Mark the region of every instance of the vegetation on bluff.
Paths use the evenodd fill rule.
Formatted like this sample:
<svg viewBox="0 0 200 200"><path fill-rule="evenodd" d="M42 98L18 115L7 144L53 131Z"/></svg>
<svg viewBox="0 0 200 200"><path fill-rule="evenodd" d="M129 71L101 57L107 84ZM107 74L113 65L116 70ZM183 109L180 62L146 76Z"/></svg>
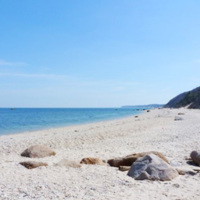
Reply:
<svg viewBox="0 0 200 200"><path fill-rule="evenodd" d="M193 109L200 109L200 87L197 88L188 92L183 93L177 96L168 102L164 107L171 108L177 108L184 107L188 106L188 108Z"/></svg>

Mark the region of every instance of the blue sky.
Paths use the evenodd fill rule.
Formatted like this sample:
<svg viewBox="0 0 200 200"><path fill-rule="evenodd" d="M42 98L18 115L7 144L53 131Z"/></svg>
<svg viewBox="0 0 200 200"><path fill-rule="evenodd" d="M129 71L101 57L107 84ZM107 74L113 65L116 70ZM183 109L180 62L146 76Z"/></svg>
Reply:
<svg viewBox="0 0 200 200"><path fill-rule="evenodd" d="M200 85L200 0L194 0L106 0L17 0L0 0L0 107L116 107L124 105L131 105L155 103L165 103L177 94L194 88Z"/></svg>

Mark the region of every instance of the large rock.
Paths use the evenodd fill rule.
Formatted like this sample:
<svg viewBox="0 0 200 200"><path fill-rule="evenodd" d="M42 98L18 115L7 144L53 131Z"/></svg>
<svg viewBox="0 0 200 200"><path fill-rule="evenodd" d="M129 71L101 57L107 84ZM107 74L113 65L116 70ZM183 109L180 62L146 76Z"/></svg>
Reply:
<svg viewBox="0 0 200 200"><path fill-rule="evenodd" d="M102 160L98 158L93 158L89 157L87 158L83 158L80 163L83 164L98 165L106 165L106 163Z"/></svg>
<svg viewBox="0 0 200 200"><path fill-rule="evenodd" d="M171 180L179 175L177 171L177 170L170 166L170 165L154 154L150 154L143 157L139 158L132 164L131 168L128 173L128 177L129 176L137 180L145 180L143 179L154 180L167 181Z"/></svg>
<svg viewBox="0 0 200 200"><path fill-rule="evenodd" d="M35 145L31 146L21 153L21 156L33 158L41 158L50 156L54 156L56 153L50 148L46 146L42 145Z"/></svg>
<svg viewBox="0 0 200 200"><path fill-rule="evenodd" d="M200 153L199 153L196 151L192 151L190 155L190 156L194 163L200 166Z"/></svg>
<svg viewBox="0 0 200 200"><path fill-rule="evenodd" d="M116 159L111 159L107 161L110 166L114 167L127 166L131 166L137 159L146 155L151 154L151 153L156 155L162 159L166 162L169 163L165 156L162 153L154 151L149 151L151 152L147 152L137 153L131 154L127 156L123 157L115 158Z"/></svg>
<svg viewBox="0 0 200 200"><path fill-rule="evenodd" d="M38 162L32 161L29 161L25 162L20 162L20 164L28 169L31 169L43 166L47 166L47 163Z"/></svg>
<svg viewBox="0 0 200 200"><path fill-rule="evenodd" d="M81 166L78 162L72 161L65 159L62 160L56 164L54 165L57 166L61 167L74 168L80 168Z"/></svg>

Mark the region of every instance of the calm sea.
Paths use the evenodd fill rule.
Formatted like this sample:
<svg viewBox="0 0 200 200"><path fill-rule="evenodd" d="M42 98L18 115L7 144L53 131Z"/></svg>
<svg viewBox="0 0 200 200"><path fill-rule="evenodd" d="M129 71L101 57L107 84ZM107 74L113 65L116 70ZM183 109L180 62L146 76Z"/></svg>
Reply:
<svg viewBox="0 0 200 200"><path fill-rule="evenodd" d="M142 112L142 110L133 109L111 108L18 108L14 109L6 108L0 108L0 135L10 134L28 131L59 127L71 125L88 123L101 121L120 118L127 116L136 115Z"/></svg>

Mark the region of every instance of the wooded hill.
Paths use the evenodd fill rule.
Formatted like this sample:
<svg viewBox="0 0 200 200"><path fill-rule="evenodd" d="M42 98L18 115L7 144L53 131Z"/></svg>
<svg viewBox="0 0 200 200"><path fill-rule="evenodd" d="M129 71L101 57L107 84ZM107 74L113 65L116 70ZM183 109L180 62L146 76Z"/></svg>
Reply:
<svg viewBox="0 0 200 200"><path fill-rule="evenodd" d="M188 108L193 109L200 109L200 87L196 88L190 91L182 93L170 100L164 107L169 108L177 108L184 107L188 106Z"/></svg>

